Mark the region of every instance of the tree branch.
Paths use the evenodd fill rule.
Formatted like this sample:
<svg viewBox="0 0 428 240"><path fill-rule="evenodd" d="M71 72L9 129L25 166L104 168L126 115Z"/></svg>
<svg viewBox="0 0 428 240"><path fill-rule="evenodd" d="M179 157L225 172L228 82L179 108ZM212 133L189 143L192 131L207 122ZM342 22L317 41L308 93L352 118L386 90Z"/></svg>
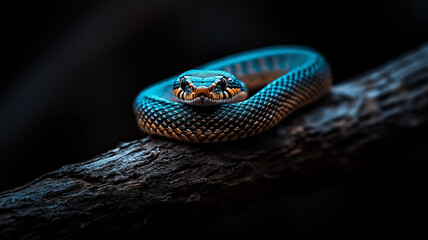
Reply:
<svg viewBox="0 0 428 240"><path fill-rule="evenodd" d="M0 235L6 238L22 238L27 239L69 237L108 229L113 232L125 229L144 232L151 226L161 226L167 222L201 218L209 212L214 214L223 212L235 203L244 204L259 197L266 192L265 188L275 188L275 181L288 176L316 172L326 166L342 166L349 163L345 159L358 150L390 135L396 130L420 127L427 122L428 97L428 45L368 73L333 87L329 95L320 101L297 112L268 132L246 140L223 144L191 144L155 137L147 137L143 139L121 144L116 148L87 161L66 166L42 176L25 185L0 194Z"/></svg>

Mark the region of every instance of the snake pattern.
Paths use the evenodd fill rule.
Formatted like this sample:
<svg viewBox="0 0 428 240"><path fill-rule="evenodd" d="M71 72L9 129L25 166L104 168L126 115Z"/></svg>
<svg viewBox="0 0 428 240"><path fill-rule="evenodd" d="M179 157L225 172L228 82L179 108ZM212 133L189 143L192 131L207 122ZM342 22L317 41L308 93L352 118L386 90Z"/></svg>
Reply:
<svg viewBox="0 0 428 240"><path fill-rule="evenodd" d="M139 128L145 133L158 135L182 141L203 143L226 142L250 137L261 133L271 128L299 108L320 98L328 92L332 82L332 76L329 65L323 56L311 48L299 46L277 46L253 50L237 54L211 62L200 67L195 70L163 80L148 87L140 92L134 102L134 110ZM202 97L208 94L207 89L212 89L210 95L214 102L222 100L226 104L205 104L208 106L198 106L210 101L199 99L195 105L185 103L195 102L196 81L195 74L201 83L206 77L212 79L198 92L204 92ZM232 93L245 93L249 94L250 98L243 100L241 96L238 102L225 100L232 97ZM235 79L241 80L244 84L231 87L223 81ZM200 74L215 72L207 77Z"/></svg>

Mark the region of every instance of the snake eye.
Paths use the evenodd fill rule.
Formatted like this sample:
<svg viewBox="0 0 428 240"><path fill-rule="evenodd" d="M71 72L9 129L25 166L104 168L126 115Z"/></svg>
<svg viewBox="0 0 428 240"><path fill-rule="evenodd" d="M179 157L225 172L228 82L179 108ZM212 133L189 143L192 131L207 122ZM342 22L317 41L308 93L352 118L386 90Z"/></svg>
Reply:
<svg viewBox="0 0 428 240"><path fill-rule="evenodd" d="M188 84L188 83L185 78L186 77L182 77L180 80L180 87L183 91L185 88Z"/></svg>
<svg viewBox="0 0 428 240"><path fill-rule="evenodd" d="M220 86L224 92L225 89L226 90L228 82L229 81L225 78L227 77L222 77L224 78L221 78L220 82Z"/></svg>

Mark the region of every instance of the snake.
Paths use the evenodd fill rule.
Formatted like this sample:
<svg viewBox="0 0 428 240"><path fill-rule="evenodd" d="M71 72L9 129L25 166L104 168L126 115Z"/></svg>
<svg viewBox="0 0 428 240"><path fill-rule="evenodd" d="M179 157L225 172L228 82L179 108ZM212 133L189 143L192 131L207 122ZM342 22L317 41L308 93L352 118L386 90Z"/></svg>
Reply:
<svg viewBox="0 0 428 240"><path fill-rule="evenodd" d="M133 107L136 117L138 128L149 135L157 135L181 141L200 143L207 143L226 142L243 139L260 134L273 127L298 109L323 97L330 89L332 82L332 75L330 66L325 57L315 49L305 46L281 45L249 50L216 60L152 84L141 91L135 99Z"/></svg>

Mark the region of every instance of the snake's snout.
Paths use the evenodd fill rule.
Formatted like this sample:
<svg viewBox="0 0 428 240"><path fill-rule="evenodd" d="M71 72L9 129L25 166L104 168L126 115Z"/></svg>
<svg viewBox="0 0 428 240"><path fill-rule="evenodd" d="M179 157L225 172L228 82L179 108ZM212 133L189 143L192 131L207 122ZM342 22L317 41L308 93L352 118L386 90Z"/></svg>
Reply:
<svg viewBox="0 0 428 240"><path fill-rule="evenodd" d="M202 97L200 98L208 97L210 94L210 89L206 86L199 86L195 89L194 94L194 96L197 97Z"/></svg>
<svg viewBox="0 0 428 240"><path fill-rule="evenodd" d="M194 94L194 99L198 105L207 105L211 102L209 97L210 95L210 89L206 86L199 86L195 89Z"/></svg>

